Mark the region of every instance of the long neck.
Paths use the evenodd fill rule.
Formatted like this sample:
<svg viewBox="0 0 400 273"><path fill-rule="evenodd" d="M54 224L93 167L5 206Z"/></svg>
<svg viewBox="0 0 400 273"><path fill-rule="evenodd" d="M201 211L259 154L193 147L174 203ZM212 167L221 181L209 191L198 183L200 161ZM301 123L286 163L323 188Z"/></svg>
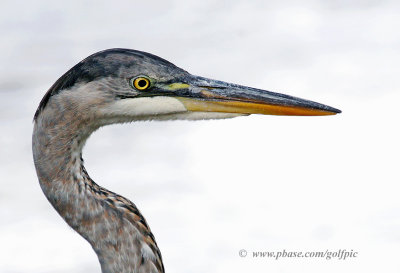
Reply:
<svg viewBox="0 0 400 273"><path fill-rule="evenodd" d="M161 255L154 238L144 218L136 207L131 201L96 184L89 176L84 168L81 154L83 146L90 133L99 126L90 126L89 121L82 119L73 119L73 113L64 113L54 114L56 111L44 111L38 118L35 123L33 135L33 152L35 165L41 188L49 201L65 221L91 244L99 259L103 273L120 272L164 272Z"/></svg>

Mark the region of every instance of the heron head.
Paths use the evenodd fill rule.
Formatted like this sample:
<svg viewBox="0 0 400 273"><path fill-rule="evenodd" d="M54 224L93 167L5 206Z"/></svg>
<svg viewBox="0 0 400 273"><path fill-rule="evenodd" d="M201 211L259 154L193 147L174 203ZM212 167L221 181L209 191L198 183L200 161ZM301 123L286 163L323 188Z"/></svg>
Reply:
<svg viewBox="0 0 400 273"><path fill-rule="evenodd" d="M105 123L124 122L136 120L153 119L163 120L168 119L205 119L224 118L252 114L287 115L313 116L318 115L332 115L340 112L340 110L314 102L286 95L192 75L184 70L163 59L151 54L134 50L124 49L110 49L93 54L77 64L56 81L43 98L35 115L35 120L47 108L51 107L53 112L69 110L82 118L88 117L92 119L101 120Z"/></svg>

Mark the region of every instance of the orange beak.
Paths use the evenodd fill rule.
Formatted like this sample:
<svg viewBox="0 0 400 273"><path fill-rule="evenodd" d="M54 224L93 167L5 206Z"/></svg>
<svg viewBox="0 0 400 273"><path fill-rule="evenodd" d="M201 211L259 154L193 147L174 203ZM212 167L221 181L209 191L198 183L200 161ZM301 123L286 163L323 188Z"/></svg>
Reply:
<svg viewBox="0 0 400 273"><path fill-rule="evenodd" d="M342 111L326 105L303 99L291 96L259 89L228 83L191 75L182 83L175 83L170 86L175 86L172 95L181 101L189 111L214 112L274 115L314 116L330 115L334 115Z"/></svg>

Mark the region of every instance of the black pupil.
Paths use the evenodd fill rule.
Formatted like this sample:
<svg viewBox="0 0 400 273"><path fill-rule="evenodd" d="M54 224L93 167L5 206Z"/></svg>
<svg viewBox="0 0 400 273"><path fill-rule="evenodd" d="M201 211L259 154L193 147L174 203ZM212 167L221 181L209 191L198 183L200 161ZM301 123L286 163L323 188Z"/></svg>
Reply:
<svg viewBox="0 0 400 273"><path fill-rule="evenodd" d="M147 85L147 81L142 79L138 81L138 86L143 88L144 87Z"/></svg>

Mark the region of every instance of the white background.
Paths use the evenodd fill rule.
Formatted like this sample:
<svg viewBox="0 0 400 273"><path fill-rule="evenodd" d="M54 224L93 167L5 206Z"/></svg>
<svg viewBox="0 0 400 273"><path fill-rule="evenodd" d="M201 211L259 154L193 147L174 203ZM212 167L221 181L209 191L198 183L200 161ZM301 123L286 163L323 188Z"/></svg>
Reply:
<svg viewBox="0 0 400 273"><path fill-rule="evenodd" d="M400 5L398 1L357 1L332 0L298 1L182 1L3 1L0 13L0 272L100 272L98 261L89 244L66 225L46 200L38 184L31 156L32 117L41 98L54 81L77 62L96 51L114 47L132 48L156 54L197 75L285 93L327 104L342 110L343 114L326 117L298 117L252 116L220 121L180 122L152 122L109 126L98 131L89 140L84 152L87 169L96 182L134 201L146 217L161 249L167 272L396 272L400 271L399 124ZM285 259L277 260L238 257L240 248L250 251L319 251L344 249L358 251L358 258L344 260L302 259Z"/></svg>

